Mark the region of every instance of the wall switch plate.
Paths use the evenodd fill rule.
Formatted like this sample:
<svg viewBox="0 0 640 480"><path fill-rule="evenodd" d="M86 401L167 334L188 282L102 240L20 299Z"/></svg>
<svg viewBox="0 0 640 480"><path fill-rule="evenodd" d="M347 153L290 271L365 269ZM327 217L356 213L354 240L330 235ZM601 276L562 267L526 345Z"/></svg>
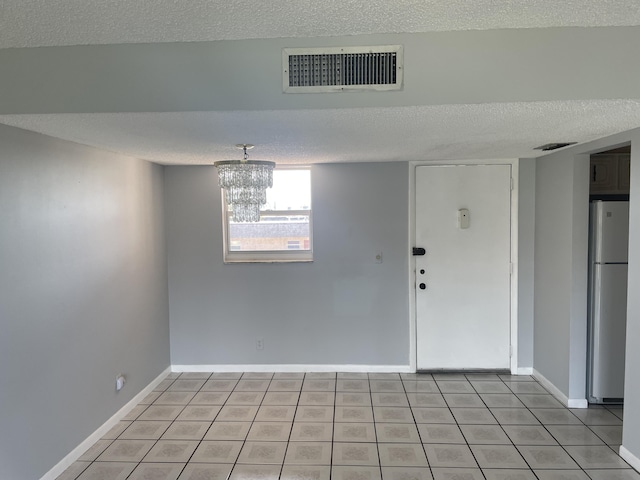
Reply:
<svg viewBox="0 0 640 480"><path fill-rule="evenodd" d="M126 379L124 375L120 374L116 377L116 391L120 391L123 387L126 382Z"/></svg>
<svg viewBox="0 0 640 480"><path fill-rule="evenodd" d="M264 348L264 343L263 338L259 337L256 341L256 350L263 350Z"/></svg>

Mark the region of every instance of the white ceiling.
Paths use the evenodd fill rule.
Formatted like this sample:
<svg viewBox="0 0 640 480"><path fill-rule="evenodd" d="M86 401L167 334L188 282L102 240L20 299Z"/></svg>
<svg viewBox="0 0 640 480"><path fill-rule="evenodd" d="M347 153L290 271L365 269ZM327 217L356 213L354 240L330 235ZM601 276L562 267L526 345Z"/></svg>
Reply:
<svg viewBox="0 0 640 480"><path fill-rule="evenodd" d="M285 163L508 158L540 156L532 147L555 141L584 142L640 126L640 94L638 99L524 102L480 104L401 106L366 108L298 109L155 113L0 114L0 122L60 138L166 164L203 164L226 158L239 158L234 143L255 143L257 147L250 156ZM0 0L0 48L251 39L518 28L625 26L640 25L640 2L636 0L474 0L320 1L260 0L194 1L159 0Z"/></svg>

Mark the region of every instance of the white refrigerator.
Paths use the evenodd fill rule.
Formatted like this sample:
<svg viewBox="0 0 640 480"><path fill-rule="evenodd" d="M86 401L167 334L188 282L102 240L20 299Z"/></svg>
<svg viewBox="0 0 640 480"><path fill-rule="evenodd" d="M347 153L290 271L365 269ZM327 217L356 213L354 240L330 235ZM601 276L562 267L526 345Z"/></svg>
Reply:
<svg viewBox="0 0 640 480"><path fill-rule="evenodd" d="M589 376L588 387L589 401L593 403L621 403L624 395L624 385L627 291L627 269L629 226L629 203L625 201L593 201L590 206L589 303Z"/></svg>

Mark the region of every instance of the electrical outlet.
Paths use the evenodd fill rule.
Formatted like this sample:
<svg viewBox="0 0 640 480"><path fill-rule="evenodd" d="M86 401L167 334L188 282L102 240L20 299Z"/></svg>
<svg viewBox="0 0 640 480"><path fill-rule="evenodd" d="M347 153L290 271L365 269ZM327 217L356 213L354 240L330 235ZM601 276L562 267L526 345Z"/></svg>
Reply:
<svg viewBox="0 0 640 480"><path fill-rule="evenodd" d="M126 379L124 375L120 374L116 376L116 391L120 391L123 387L126 382Z"/></svg>
<svg viewBox="0 0 640 480"><path fill-rule="evenodd" d="M256 350L263 350L264 348L264 342L262 337L258 337L256 341Z"/></svg>

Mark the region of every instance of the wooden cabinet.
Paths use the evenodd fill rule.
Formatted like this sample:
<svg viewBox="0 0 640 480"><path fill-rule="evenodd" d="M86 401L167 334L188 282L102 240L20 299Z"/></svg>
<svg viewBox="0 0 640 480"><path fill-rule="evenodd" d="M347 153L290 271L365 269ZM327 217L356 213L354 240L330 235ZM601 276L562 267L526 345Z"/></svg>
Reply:
<svg viewBox="0 0 640 480"><path fill-rule="evenodd" d="M590 194L629 194L630 154L626 153L620 154L602 154L592 155L590 161Z"/></svg>

